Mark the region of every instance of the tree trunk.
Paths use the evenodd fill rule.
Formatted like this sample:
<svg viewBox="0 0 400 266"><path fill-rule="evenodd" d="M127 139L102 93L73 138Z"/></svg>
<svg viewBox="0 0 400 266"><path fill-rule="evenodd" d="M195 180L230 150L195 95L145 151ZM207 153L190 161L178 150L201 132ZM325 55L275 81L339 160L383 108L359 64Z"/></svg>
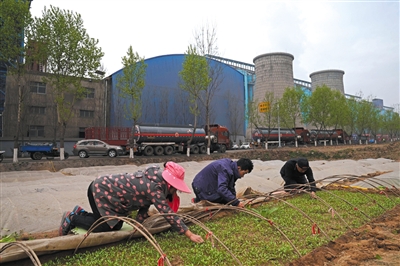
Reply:
<svg viewBox="0 0 400 266"><path fill-rule="evenodd" d="M18 84L18 102L17 126L17 131L14 136L14 144L13 159L13 163L18 163L18 147L19 149L18 140L20 132L22 112L22 92L20 84Z"/></svg>
<svg viewBox="0 0 400 266"><path fill-rule="evenodd" d="M208 137L207 144L207 155L210 155L211 140L210 137L211 133L210 135L209 120L209 115L207 115L207 119L206 124L208 129L207 132Z"/></svg>
<svg viewBox="0 0 400 266"><path fill-rule="evenodd" d="M64 153L64 139L66 127L66 122L63 122L60 127L60 132L61 130L60 135L60 161L65 160Z"/></svg>
<svg viewBox="0 0 400 266"><path fill-rule="evenodd" d="M18 163L18 151L19 147L18 143L18 139L17 135L15 136L14 137L14 142L13 157L13 163ZM17 129L17 133L18 135L18 131Z"/></svg>
<svg viewBox="0 0 400 266"><path fill-rule="evenodd" d="M190 157L190 147L192 140L193 140L196 129L197 123L197 116L194 117L195 120L193 128L193 130L191 138L188 140L187 145L187 157Z"/></svg>
<svg viewBox="0 0 400 266"><path fill-rule="evenodd" d="M129 142L130 148L129 158L132 159L134 158L134 150L133 150L135 146L136 142L135 135L135 120L133 120L132 131L132 136L131 134Z"/></svg>

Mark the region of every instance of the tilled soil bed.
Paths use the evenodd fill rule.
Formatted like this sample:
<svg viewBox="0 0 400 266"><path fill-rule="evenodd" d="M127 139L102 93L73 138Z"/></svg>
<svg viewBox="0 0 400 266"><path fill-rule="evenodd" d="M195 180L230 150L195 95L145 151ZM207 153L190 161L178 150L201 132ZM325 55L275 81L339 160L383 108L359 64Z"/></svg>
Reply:
<svg viewBox="0 0 400 266"><path fill-rule="evenodd" d="M13 164L12 163L0 164L0 172L24 170L44 170L57 171L64 168L84 167L104 165L114 165L133 164L140 165L150 163L160 163L166 160L173 160L177 162L192 161L215 160L221 158L237 158L244 157L261 160L285 160L295 157L306 157L310 160L337 160L348 159L355 160L371 158L385 158L400 162L400 141L390 143L362 145L334 146L306 146L297 148L291 147L276 148L267 150L259 149L240 150L235 152L229 152L222 154L216 153L209 155L197 155L188 157L184 155L178 155L171 157L136 157L132 159L122 157L111 160L107 158L90 158L86 160L45 161ZM361 227L349 232L335 240L288 264L292 266L309 265L360 265L364 266L379 265L399 266L400 258L400 204L399 205ZM47 232L20 236L20 240L46 238L57 236L57 232ZM33 265L29 260L7 263L4 265ZM63 255L58 253L39 258L43 262Z"/></svg>
<svg viewBox="0 0 400 266"><path fill-rule="evenodd" d="M288 264L290 266L321 265L344 266L350 265L365 266L379 265L396 266L400 264L400 205L397 205L396 207L361 227L349 232L335 240L317 249L293 262Z"/></svg>

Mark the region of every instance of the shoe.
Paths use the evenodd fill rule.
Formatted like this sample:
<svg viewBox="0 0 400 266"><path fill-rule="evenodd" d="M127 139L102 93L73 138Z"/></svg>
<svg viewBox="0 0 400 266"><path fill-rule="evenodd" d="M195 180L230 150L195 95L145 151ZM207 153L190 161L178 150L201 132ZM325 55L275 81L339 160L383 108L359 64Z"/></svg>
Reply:
<svg viewBox="0 0 400 266"><path fill-rule="evenodd" d="M71 214L78 214L78 215L86 212L81 206L77 205L76 205L72 211Z"/></svg>
<svg viewBox="0 0 400 266"><path fill-rule="evenodd" d="M71 228L71 212L67 211L68 212L64 212L64 214L63 214L59 229L59 236L67 235Z"/></svg>

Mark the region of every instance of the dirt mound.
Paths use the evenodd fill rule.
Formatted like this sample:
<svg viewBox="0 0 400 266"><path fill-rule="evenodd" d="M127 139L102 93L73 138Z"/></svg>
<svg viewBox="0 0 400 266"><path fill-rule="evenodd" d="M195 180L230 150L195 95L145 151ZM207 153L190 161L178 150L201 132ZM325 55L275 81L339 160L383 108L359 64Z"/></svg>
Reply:
<svg viewBox="0 0 400 266"><path fill-rule="evenodd" d="M167 160L172 160L176 162L195 161L216 160L222 158L230 158L235 159L243 157L265 161L272 160L280 160L285 161L291 158L301 157L305 157L311 160L338 160L347 159L356 160L370 158L376 159L381 158L391 159L396 161L400 161L400 141L387 143L362 145L337 145L317 146L283 147L279 148L275 147L271 147L267 150L260 148L255 148L244 150L229 151L225 153L214 153L210 155L199 154L188 157L184 154L176 154L173 156L136 156L132 159L125 157L110 158L106 157L92 157L85 159L69 159L62 161L56 160L24 161L17 163L0 163L0 172L15 171L44 170L54 171L55 172L65 168L72 168L113 165L130 165L128 164L140 165L152 163L162 164Z"/></svg>
<svg viewBox="0 0 400 266"><path fill-rule="evenodd" d="M357 229L353 229L355 232L349 232L324 246L314 250L310 253L287 265L291 266L316 265L332 265L339 266L356 265L360 266L381 265L399 265L400 259L400 204L383 215L373 220L367 224Z"/></svg>

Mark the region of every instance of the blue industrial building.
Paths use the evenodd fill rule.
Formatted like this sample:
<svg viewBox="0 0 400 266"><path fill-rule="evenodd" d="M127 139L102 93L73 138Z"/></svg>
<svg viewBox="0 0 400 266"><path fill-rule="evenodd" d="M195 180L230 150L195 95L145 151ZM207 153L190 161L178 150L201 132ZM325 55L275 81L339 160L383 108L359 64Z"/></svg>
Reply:
<svg viewBox="0 0 400 266"><path fill-rule="evenodd" d="M189 109L188 93L181 89L179 72L182 70L182 66L185 58L185 54L173 54L154 57L144 61L147 65L145 81L145 85L142 95L142 115L138 122L145 123L152 123L185 125L194 123L194 118ZM240 71L231 66L216 60L209 58L211 67L221 70L218 76L220 83L212 98L211 107L210 124L219 124L225 126L238 135L244 136L246 127L245 120L245 106L251 93L252 86L248 76L245 71ZM131 119L126 118L123 107L127 100L121 97L117 86L118 80L118 76L124 74L122 69L111 75L111 83L110 112L109 126L129 127L133 124ZM197 124L200 126L206 124L204 108L203 108Z"/></svg>
<svg viewBox="0 0 400 266"><path fill-rule="evenodd" d="M145 81L145 85L142 96L142 116L138 122L143 123L176 124L178 125L193 124L194 120L193 115L189 112L188 94L181 89L179 85L180 81L179 73L182 69L182 65L185 58L184 54L167 55L159 56L144 60L147 65ZM210 124L220 124L228 127L233 135L244 138L246 134L246 130L248 126L248 120L246 119L247 103L253 101L255 78L255 65L220 57L212 56L207 56L211 63L216 65L222 69L221 77L221 83L213 98L212 105L212 111ZM109 126L116 127L130 127L132 123L131 119L125 117L123 107L127 100L121 97L117 87L118 76L124 74L122 69L111 75L111 93L109 115L110 113ZM293 79L294 85L301 87L308 95L311 94L311 82L295 79ZM198 125L206 125L204 110L198 119Z"/></svg>

